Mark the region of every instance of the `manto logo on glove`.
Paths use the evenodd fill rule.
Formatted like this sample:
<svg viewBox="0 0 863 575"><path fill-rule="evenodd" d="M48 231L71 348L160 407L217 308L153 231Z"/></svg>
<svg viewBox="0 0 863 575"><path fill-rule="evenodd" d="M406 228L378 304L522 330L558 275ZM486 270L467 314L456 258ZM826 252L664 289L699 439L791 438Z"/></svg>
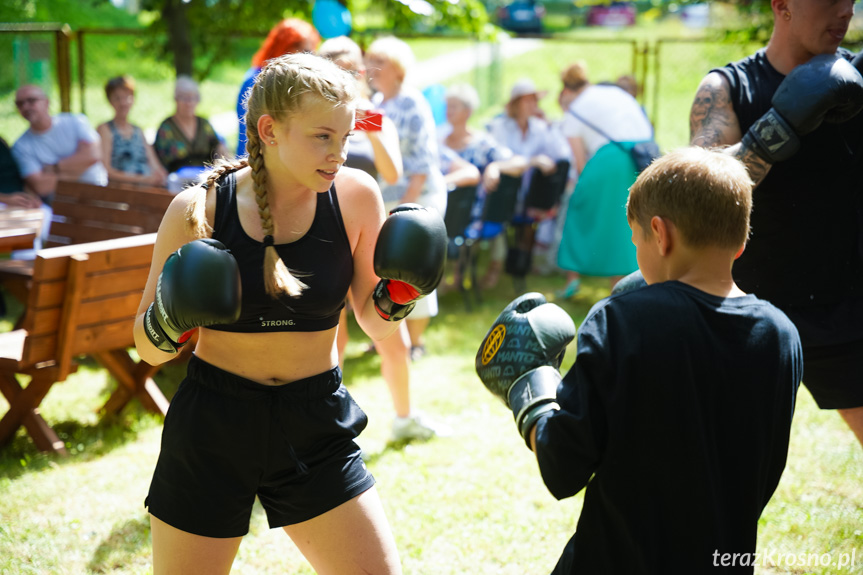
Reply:
<svg viewBox="0 0 863 575"><path fill-rule="evenodd" d="M481 361L482 365L486 365L494 358L498 351L502 346L506 333L506 327L503 325L497 325L489 334L483 346Z"/></svg>
<svg viewBox="0 0 863 575"><path fill-rule="evenodd" d="M774 153L785 145L792 137L785 121L771 108L765 115L756 122L756 129L761 137L765 146L770 153Z"/></svg>

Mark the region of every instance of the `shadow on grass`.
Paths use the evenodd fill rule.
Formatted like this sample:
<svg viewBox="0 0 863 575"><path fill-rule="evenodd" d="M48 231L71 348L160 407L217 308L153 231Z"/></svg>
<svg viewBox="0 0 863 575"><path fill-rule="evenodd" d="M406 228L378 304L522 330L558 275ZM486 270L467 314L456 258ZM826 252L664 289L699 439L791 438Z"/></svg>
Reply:
<svg viewBox="0 0 863 575"><path fill-rule="evenodd" d="M381 458L389 453L400 451L403 451L408 445L425 443L430 440L412 439L393 440L389 439L381 450L374 452L370 452L364 451L363 456L363 461L368 465L373 465Z"/></svg>
<svg viewBox="0 0 863 575"><path fill-rule="evenodd" d="M98 423L90 425L74 420L52 423L52 427L66 447L70 456L66 457L39 451L28 434L19 430L12 442L0 452L0 477L15 479L24 475L60 465L88 461L106 454L117 448L136 440L142 429L161 424L161 418L155 415L143 413L137 416L132 416L125 413L119 416L102 418Z"/></svg>
<svg viewBox="0 0 863 575"><path fill-rule="evenodd" d="M141 549L149 545L150 530L149 515L145 515L128 521L121 525L115 527L109 536L98 545L88 566L88 572L99 573L112 572L118 570L122 571L131 563L133 558L138 555Z"/></svg>
<svg viewBox="0 0 863 575"><path fill-rule="evenodd" d="M48 422L66 447L70 456L66 457L39 451L22 426L8 445L0 449L0 476L13 479L51 467L95 459L136 440L142 431L163 424L163 418L146 410L137 400L132 399L119 414L113 415L102 414L96 423L85 423L75 419ZM173 397L186 370L186 363L168 364L155 375L154 379L168 400ZM77 361L82 369L102 369L96 361L84 356ZM112 380L102 392L103 403L119 383Z"/></svg>

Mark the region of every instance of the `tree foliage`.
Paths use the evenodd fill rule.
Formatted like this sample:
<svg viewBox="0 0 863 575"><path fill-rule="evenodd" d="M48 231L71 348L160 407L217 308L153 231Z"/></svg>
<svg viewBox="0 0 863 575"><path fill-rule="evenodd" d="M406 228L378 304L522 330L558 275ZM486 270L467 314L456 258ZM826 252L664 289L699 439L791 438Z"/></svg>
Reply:
<svg viewBox="0 0 863 575"><path fill-rule="evenodd" d="M484 4L478 0L370 0L369 7L384 14L386 21L384 28L398 34L424 32L453 32L479 36L485 34L488 17ZM358 2L347 2L349 8Z"/></svg>
<svg viewBox="0 0 863 575"><path fill-rule="evenodd" d="M309 3L296 0L257 0L253 2L237 0L142 0L141 9L149 12L149 27L153 41L158 43L159 55L166 59L172 59L177 75L184 74L201 79L207 76L214 65L233 56L231 40L239 36L265 36L271 26L284 17L295 16L308 19Z"/></svg>
<svg viewBox="0 0 863 575"><path fill-rule="evenodd" d="M156 37L165 39L161 47L161 56L173 59L177 73L191 75L200 79L206 76L215 64L233 56L229 39L239 36L264 37L274 24L285 17L297 17L310 20L313 3L305 0L153 0L143 0L141 6L152 15L150 29ZM438 32L442 30L457 31L464 34L481 35L487 32L488 18L483 4L477 0L342 0L350 10L376 10L384 17L384 29L391 33ZM372 32L367 30L354 30L360 34Z"/></svg>
<svg viewBox="0 0 863 575"><path fill-rule="evenodd" d="M118 27L134 25L136 21L135 17L122 10L118 10L107 0L0 0L0 22L6 23L27 22L46 22L68 24L73 30L84 27Z"/></svg>

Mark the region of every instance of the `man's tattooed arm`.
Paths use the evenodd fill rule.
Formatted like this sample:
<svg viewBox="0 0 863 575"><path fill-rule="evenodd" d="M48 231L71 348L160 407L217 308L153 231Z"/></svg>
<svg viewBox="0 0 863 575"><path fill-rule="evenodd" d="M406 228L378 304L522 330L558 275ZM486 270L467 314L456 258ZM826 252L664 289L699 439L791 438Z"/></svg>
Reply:
<svg viewBox="0 0 863 575"><path fill-rule="evenodd" d="M726 80L719 73L711 73L706 76L699 86L690 112L690 143L697 146L708 147L727 146L740 141L741 136L737 118L730 100L730 91Z"/></svg>
<svg viewBox="0 0 863 575"><path fill-rule="evenodd" d="M765 177L772 166L773 165L767 162L750 149L745 147L741 143L728 148L727 152L732 154L736 158L742 162L747 168L755 186L758 186Z"/></svg>
<svg viewBox="0 0 863 575"><path fill-rule="evenodd" d="M714 72L707 75L699 86L690 112L690 145L704 147L725 147L724 151L742 161L747 167L756 186L765 178L771 166L750 150L744 148L741 144L742 135L739 122L730 99L730 89L726 79L720 74Z"/></svg>

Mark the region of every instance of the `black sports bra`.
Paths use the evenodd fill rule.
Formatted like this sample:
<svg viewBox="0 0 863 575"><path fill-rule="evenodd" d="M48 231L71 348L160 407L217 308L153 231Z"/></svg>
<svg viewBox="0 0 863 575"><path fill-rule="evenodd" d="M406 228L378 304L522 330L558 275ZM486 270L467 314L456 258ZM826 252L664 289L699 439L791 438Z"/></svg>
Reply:
<svg viewBox="0 0 863 575"><path fill-rule="evenodd" d="M275 246L284 263L307 287L298 297L282 296L276 299L266 294L263 282L264 245L248 236L243 229L238 215L235 173L230 173L222 177L217 187L217 198L213 237L223 243L235 257L239 265L242 287L242 306L240 318L236 323L209 326L209 329L232 332L324 331L336 326L353 276L353 256L339 207L335 186L326 192L318 194L316 210L312 225L304 236L293 242Z"/></svg>

